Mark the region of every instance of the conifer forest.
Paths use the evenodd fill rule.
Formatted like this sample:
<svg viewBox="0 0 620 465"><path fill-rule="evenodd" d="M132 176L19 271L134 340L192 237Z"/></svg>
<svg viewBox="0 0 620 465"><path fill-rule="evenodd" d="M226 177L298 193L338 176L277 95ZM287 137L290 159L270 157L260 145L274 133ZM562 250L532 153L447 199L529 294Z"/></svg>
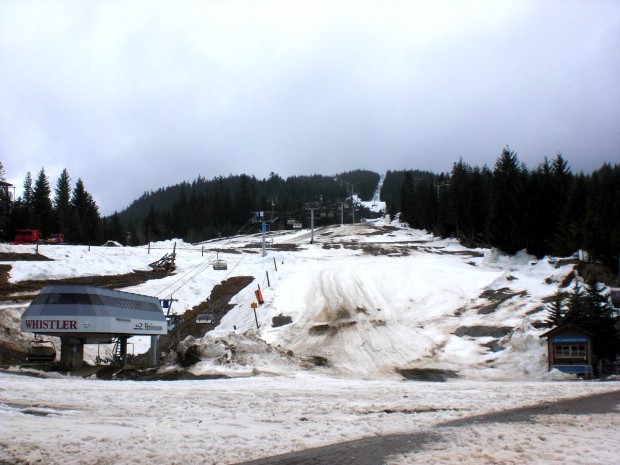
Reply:
<svg viewBox="0 0 620 465"><path fill-rule="evenodd" d="M470 245L496 248L511 255L522 249L539 257L550 255L565 257L584 250L589 260L602 263L617 273L620 251L620 165L604 165L591 173L573 173L567 160L560 153L529 169L519 161L517 153L506 147L501 152L493 166L472 166L462 159L454 162L450 172L438 173L415 170L388 171L380 174L364 170L356 170L331 176L317 175L292 176L285 179L272 172L265 180L246 174L195 179L144 193L135 200L128 199L128 208L103 218L96 201L79 178L74 184L66 168L60 175L53 186L43 167L34 179L29 172L23 182L23 194L13 199L9 190L4 189L1 215L3 240L11 240L16 229L39 229L45 237L52 233L62 233L70 244L97 244L110 240L129 245L145 244L151 241L174 238L197 242L241 232L256 232L251 221L256 211L267 212L274 221L269 225L272 230L290 228L293 221L310 228L310 208L315 210L315 226L359 221L377 216L352 200L372 200L381 176L386 175L379 196L387 203L387 215L414 228L424 229L441 236L453 236ZM4 169L0 166L1 181L5 179Z"/></svg>

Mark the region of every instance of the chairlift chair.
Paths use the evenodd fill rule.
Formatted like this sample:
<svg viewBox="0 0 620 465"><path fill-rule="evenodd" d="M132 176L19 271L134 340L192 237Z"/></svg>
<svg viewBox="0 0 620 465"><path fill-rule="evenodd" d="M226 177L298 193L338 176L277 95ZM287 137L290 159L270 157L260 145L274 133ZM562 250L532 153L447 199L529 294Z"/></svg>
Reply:
<svg viewBox="0 0 620 465"><path fill-rule="evenodd" d="M46 341L38 339L30 342L27 357L27 361L33 362L48 363L54 361L56 358L56 349L51 341Z"/></svg>
<svg viewBox="0 0 620 465"><path fill-rule="evenodd" d="M213 269L216 270L227 270L227 264L226 260L220 259L219 258L219 252L216 252L216 260L214 260L213 265Z"/></svg>
<svg viewBox="0 0 620 465"><path fill-rule="evenodd" d="M198 315L196 322L196 323L201 324L210 324L214 322L214 315L210 313L207 313Z"/></svg>

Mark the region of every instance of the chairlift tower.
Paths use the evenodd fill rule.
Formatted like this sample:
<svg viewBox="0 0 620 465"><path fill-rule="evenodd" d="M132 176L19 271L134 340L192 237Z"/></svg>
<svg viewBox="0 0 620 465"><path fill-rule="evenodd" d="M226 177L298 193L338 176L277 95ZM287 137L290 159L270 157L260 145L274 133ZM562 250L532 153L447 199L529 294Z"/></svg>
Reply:
<svg viewBox="0 0 620 465"><path fill-rule="evenodd" d="M347 193L351 194L350 195L351 203L351 210L352 224L356 223L355 222L355 215L354 190L354 185L351 183L346 182L347 189Z"/></svg>
<svg viewBox="0 0 620 465"><path fill-rule="evenodd" d="M275 211L256 211L252 220L253 223L261 223L262 239L262 257L266 256L266 232L267 224L271 224L279 219L278 218Z"/></svg>
<svg viewBox="0 0 620 465"><path fill-rule="evenodd" d="M305 206L306 210L310 210L311 230L311 238L310 243L313 244L314 242L314 211L319 207L319 203L317 202L314 202L310 203L306 203Z"/></svg>

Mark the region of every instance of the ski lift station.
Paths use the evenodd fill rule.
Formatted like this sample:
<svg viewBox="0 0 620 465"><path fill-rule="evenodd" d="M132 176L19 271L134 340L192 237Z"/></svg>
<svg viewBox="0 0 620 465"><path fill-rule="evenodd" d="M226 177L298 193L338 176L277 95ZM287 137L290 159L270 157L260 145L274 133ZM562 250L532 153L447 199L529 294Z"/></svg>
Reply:
<svg viewBox="0 0 620 465"><path fill-rule="evenodd" d="M167 322L158 298L91 286L69 285L53 285L44 287L23 314L21 318L20 327L22 332L59 337L61 341L61 364L68 370L83 367L83 344L111 343L116 338L120 343L121 358L124 362L127 351L127 338L134 336L154 336L167 334Z"/></svg>

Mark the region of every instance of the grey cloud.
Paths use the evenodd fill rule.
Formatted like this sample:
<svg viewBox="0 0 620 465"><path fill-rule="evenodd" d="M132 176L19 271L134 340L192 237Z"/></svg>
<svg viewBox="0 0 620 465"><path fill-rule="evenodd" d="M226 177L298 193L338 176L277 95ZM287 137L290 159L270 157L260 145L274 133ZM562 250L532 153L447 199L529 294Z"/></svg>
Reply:
<svg viewBox="0 0 620 465"><path fill-rule="evenodd" d="M361 167L378 171L409 168L448 171L459 156L471 164L492 165L503 146L510 145L530 168L561 150L575 170L591 170L619 159L620 96L617 84L620 80L620 3L602 1L494 2L321 2L294 3L281 1L185 2L178 3L130 1L83 5L72 2L5 2L0 4L0 78L0 157L10 179L21 185L25 173L45 167L52 179L66 166L74 180L81 177L106 214L123 208L144 191L195 178L245 172L263 178L273 171L283 176L318 173L329 174Z"/></svg>

